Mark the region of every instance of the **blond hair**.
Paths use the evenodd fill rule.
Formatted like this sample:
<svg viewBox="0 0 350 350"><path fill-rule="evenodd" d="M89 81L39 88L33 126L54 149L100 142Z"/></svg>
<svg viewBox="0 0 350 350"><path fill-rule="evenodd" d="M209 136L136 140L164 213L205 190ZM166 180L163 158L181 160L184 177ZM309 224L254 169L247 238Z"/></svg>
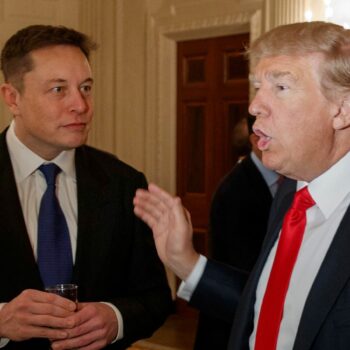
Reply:
<svg viewBox="0 0 350 350"><path fill-rule="evenodd" d="M251 46L248 51L253 67L262 59L268 57L284 55L291 56L299 56L314 53L321 53L324 58L324 64L322 64L321 79L322 88L325 95L330 98L350 92L350 31L336 24L318 21L320 22L309 22L289 24L277 27L259 37Z"/></svg>

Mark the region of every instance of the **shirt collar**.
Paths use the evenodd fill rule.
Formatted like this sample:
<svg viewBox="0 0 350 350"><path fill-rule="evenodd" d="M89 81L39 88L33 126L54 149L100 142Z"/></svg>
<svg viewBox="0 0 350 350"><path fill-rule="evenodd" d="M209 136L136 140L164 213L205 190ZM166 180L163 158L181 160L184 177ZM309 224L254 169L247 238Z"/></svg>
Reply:
<svg viewBox="0 0 350 350"><path fill-rule="evenodd" d="M302 181L298 181L297 188L298 190L307 185L308 185L310 194L325 217L327 219L337 208L344 199L350 192L350 183L349 179L350 169L350 151L346 155L325 172L313 180L309 183Z"/></svg>
<svg viewBox="0 0 350 350"><path fill-rule="evenodd" d="M35 172L40 165L48 162L33 152L20 141L17 137L14 130L15 126L15 122L14 119L11 123L6 135L6 139L12 163L15 170L17 181L20 182ZM74 162L75 156L75 149L66 151L62 151L57 157L50 161L51 162L59 166L64 173L75 181L76 177L75 166Z"/></svg>

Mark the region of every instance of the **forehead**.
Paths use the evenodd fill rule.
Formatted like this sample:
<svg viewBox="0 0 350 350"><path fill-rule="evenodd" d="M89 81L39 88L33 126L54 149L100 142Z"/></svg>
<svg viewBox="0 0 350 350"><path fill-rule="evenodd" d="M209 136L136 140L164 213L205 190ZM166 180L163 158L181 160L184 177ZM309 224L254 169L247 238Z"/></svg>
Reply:
<svg viewBox="0 0 350 350"><path fill-rule="evenodd" d="M252 81L261 81L265 79L272 81L282 79L288 80L294 82L310 78L314 79L319 77L320 73L320 65L323 59L319 54L309 54L302 56L279 56L265 57L258 61L252 72L251 77Z"/></svg>
<svg viewBox="0 0 350 350"><path fill-rule="evenodd" d="M30 54L33 64L33 68L31 72L40 72L42 71L48 74L54 74L61 71L82 72L86 71L86 74L91 74L91 69L88 60L82 51L77 47L69 45L55 45L33 50Z"/></svg>

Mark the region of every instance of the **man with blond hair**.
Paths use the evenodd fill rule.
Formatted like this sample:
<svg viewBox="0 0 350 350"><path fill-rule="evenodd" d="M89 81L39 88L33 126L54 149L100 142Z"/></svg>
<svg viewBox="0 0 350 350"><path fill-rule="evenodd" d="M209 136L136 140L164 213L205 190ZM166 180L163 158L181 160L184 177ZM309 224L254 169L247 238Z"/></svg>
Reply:
<svg viewBox="0 0 350 350"><path fill-rule="evenodd" d="M170 195L155 185L149 185L149 191L139 190L134 200L135 212L152 228L159 256L183 281L179 294L200 309L227 320L236 312L228 349L233 350L325 350L350 348L350 180L350 31L332 23L312 22L280 26L263 35L254 42L249 50L252 66L251 80L256 92L248 111L256 117L254 132L259 137L258 146L262 152L264 165L287 177L274 201L266 237L259 257L245 287L246 277L243 273L200 256L194 249L191 241L192 231L189 213L183 209L180 199Z"/></svg>

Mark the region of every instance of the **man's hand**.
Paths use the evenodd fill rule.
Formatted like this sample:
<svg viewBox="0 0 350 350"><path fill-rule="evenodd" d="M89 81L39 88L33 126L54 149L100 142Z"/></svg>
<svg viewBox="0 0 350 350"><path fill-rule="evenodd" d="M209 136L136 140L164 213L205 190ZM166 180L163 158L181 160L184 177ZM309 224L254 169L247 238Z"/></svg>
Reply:
<svg viewBox="0 0 350 350"><path fill-rule="evenodd" d="M192 236L193 232L190 215L186 209L182 206L180 198L172 196L154 184L149 184L148 191L141 189L137 190L134 200L134 211L137 216L148 224L152 230L158 254L163 263L169 267L172 271L184 281L191 272L199 257L198 253L193 249Z"/></svg>
<svg viewBox="0 0 350 350"><path fill-rule="evenodd" d="M75 312L76 306L74 302L56 295L36 290L24 290L21 294L8 303L4 305L0 312L0 337L7 338L16 341L21 341L33 338L64 339L69 335L65 329L69 329L73 325L71 320L67 317Z"/></svg>
<svg viewBox="0 0 350 350"><path fill-rule="evenodd" d="M68 337L64 340L53 341L51 345L52 349L57 350L69 349L92 350L100 349L105 347L109 344L116 338L118 331L118 325L117 318L113 309L109 306L103 303L92 302L90 303L79 303L77 312L68 318L70 322L74 323L74 328L64 330L68 333Z"/></svg>

